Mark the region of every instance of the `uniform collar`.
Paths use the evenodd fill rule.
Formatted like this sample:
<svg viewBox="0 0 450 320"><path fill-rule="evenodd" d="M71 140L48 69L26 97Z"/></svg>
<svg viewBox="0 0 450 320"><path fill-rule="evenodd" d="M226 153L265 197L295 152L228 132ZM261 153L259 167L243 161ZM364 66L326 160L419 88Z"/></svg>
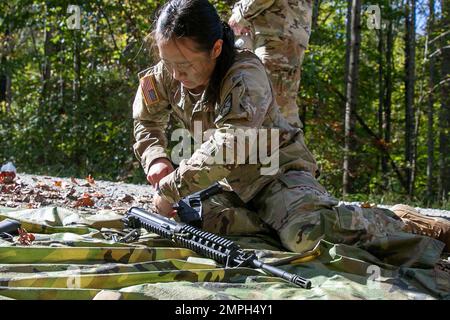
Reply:
<svg viewBox="0 0 450 320"><path fill-rule="evenodd" d="M197 100L194 105L193 107L192 114L197 113L195 112L207 111L211 108L209 108L209 104L207 101L207 89L205 89L202 93L196 94L191 93L191 92L180 83L181 87L181 96L183 100L188 99L193 98L193 100ZM196 98L198 98L199 97L198 101Z"/></svg>

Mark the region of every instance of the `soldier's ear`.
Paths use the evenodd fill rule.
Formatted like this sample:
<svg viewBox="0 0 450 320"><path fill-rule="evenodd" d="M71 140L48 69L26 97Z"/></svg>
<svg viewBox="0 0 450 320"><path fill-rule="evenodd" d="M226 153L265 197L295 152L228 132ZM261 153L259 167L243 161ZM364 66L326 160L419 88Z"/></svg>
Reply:
<svg viewBox="0 0 450 320"><path fill-rule="evenodd" d="M214 59L218 58L220 55L222 50L223 40L221 39L217 39L212 49L211 54L211 58Z"/></svg>

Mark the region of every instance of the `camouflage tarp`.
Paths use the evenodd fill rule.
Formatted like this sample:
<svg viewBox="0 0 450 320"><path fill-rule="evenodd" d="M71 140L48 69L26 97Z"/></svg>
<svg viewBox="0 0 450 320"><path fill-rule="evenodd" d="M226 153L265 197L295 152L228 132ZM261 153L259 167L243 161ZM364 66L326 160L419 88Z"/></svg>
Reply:
<svg viewBox="0 0 450 320"><path fill-rule="evenodd" d="M229 237L244 248L255 249L261 260L278 265L282 269L311 279L314 288L308 290L299 288L280 279L269 276L261 271L248 268L225 269L212 260L203 258L188 249L175 247L169 241L145 232L138 241L127 244L113 242L110 235L121 231L120 215L104 209L95 215L56 207L24 210L0 208L0 219L13 218L21 221L24 228L37 237L30 247L0 239L0 299L92 299L101 292L99 296L126 299L371 299L450 299L450 274L437 268L429 269L398 268L384 263L368 253L355 247L334 244L324 241L307 257L283 251L275 240L267 236Z"/></svg>

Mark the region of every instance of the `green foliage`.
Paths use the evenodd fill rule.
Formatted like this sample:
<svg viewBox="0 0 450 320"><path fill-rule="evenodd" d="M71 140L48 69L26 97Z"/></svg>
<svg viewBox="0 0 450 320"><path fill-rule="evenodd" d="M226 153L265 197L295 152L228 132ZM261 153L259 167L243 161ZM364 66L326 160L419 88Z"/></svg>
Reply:
<svg viewBox="0 0 450 320"><path fill-rule="evenodd" d="M12 159L20 171L63 176L85 176L91 173L95 178L145 183L145 177L132 152L133 142L131 108L138 82L137 73L154 63L151 53L144 42L145 37L151 29L162 2L153 0L97 1L63 1L13 0L0 3L0 75L7 75L11 80L11 103L0 101L0 164ZM347 2L330 0L321 2L317 24L314 28L303 65L301 88L299 94L300 113L304 119L307 143L315 155L322 172L320 180L335 196L341 195L344 130L343 125L346 22ZM356 160L355 167L357 195L350 195L349 200L371 200L394 203L407 200L396 176L391 169L383 177L380 167L380 152L367 132L357 123L356 130ZM403 8L394 1L379 0L370 2L381 6L383 19L394 23L394 56L392 108L392 140L388 148L392 158L402 170L403 156L404 86L403 73L404 59ZM358 113L373 132L378 133L378 100L379 88L378 75L379 59L377 30L367 29L367 16L363 12ZM415 203L423 203L426 186L426 129L419 132ZM69 30L67 23L69 4L78 4L81 9L81 30ZM418 88L424 84L423 61L424 35L417 37L417 56ZM213 0L224 21L230 15L231 0ZM419 113L421 124L426 122L426 114ZM50 70L49 78L45 76L45 66ZM77 55L81 58L77 72ZM421 92L416 89L419 101Z"/></svg>
<svg viewBox="0 0 450 320"><path fill-rule="evenodd" d="M68 176L83 176L91 173L97 178L143 182L145 178L135 160L132 150L133 139L132 132L131 106L137 83L137 72L152 64L150 55L143 41L151 26L155 10L160 5L155 1L112 3L105 1L94 1L87 4L81 1L71 1L70 4L79 4L81 9L81 30L69 30L67 23L69 1L21 1L21 6L16 3L2 3L0 10L4 14L0 31L5 44L1 52L7 59L6 64L2 64L2 70L12 78L12 103L7 111L3 105L0 124L0 161L13 160L20 171ZM75 69L77 49L80 57L80 70L77 76ZM45 80L43 69L47 63L52 75ZM78 76L80 96L76 97L74 87ZM49 36L49 44L45 44L45 29Z"/></svg>
<svg viewBox="0 0 450 320"><path fill-rule="evenodd" d="M306 140L317 160L322 172L320 180L333 195L340 196L342 191L342 171L344 136L343 118L345 104L343 98L345 94L344 74L345 70L346 18L347 3L340 1L325 1L321 4L316 28L313 28L309 47L306 53L302 69L302 81L299 95L300 113L305 121ZM425 198L426 190L426 167L427 159L425 102L421 98L424 94L422 88L429 79L424 69L427 65L423 58L425 43L425 36L422 32L417 35L416 62L416 107L422 111L418 112L420 128L417 143L417 152L416 197L409 199L390 165L388 172L381 172L381 152L374 142L374 138L357 122L356 127L355 165L353 171L356 177L355 186L359 193L349 195L345 200L364 201L372 199L376 202L396 203L400 202L433 205ZM392 81L392 137L387 149L402 174L404 167L404 28L403 7L395 1L380 0L369 3L373 5L378 4L381 9L383 23L393 23L394 37ZM380 56L378 48L379 31L368 29L367 22L364 4L361 19L361 38L358 103L357 112L372 131L378 135L378 113L380 84L378 78ZM381 60L386 73L385 46ZM423 13L423 7L428 4L424 1L418 11ZM445 203L436 202L435 206L449 206ZM387 31L385 27L382 31L385 38ZM436 160L439 152L435 150ZM435 124L439 121L436 115ZM438 174L436 167L435 178Z"/></svg>

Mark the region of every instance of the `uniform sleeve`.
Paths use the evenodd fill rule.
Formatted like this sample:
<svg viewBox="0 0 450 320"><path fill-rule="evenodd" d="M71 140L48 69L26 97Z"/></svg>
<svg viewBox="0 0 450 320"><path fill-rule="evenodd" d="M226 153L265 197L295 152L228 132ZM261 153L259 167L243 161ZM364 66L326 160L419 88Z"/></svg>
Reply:
<svg viewBox="0 0 450 320"><path fill-rule="evenodd" d="M135 155L140 162L147 175L152 162L158 158L169 158L165 150L167 146L167 139L165 135L165 130L169 121L170 111L170 106L167 94L167 75L164 75L162 64L161 63L151 68L141 80L133 104L134 136L136 141L133 147Z"/></svg>
<svg viewBox="0 0 450 320"><path fill-rule="evenodd" d="M256 141L256 138L242 139L245 133L257 133L262 124L268 109L272 102L273 96L268 78L261 63L261 68L239 70L235 75L226 79L222 88L221 97L217 109L215 120L216 128L208 139L194 153L189 159L182 161L177 169L160 181L160 189L163 196L170 202L174 203L179 201L184 196L208 187L216 181L222 180L228 176L235 166L243 165L248 162L249 150L253 150L251 143ZM237 152L246 149L245 154Z"/></svg>
<svg viewBox="0 0 450 320"><path fill-rule="evenodd" d="M274 4L275 0L241 0L236 3L233 7L232 12L233 17L236 19L237 23L243 26L247 26L249 25L248 21L252 19Z"/></svg>

